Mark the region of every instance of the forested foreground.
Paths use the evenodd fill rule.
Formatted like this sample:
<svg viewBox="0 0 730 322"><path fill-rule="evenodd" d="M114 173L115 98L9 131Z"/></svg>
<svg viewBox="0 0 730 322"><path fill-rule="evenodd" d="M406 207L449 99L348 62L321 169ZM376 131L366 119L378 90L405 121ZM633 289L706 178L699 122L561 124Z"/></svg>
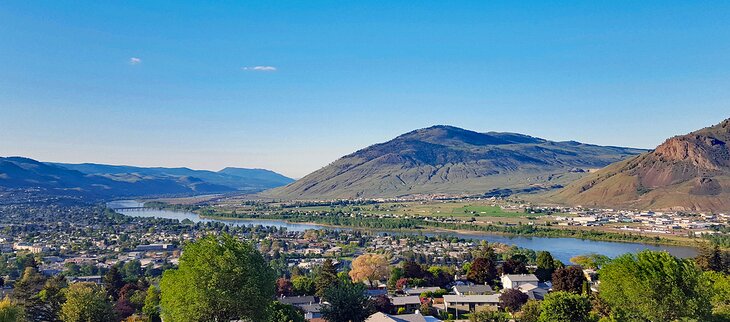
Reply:
<svg viewBox="0 0 730 322"><path fill-rule="evenodd" d="M0 303L0 321L226 321L237 320L259 322L304 321L304 314L299 308L276 301L285 296L310 295L322 300L322 317L331 322L359 322L378 311L392 314L403 313L402 309L396 309L388 296L368 296L366 291L382 282L387 284L390 293L396 296L412 286L437 286L443 291L421 293L420 313L447 320L454 319L454 315L436 308L457 275L478 285L488 284L499 293L499 310L463 314L471 321L716 321L730 321L730 255L716 246L705 247L696 259L678 259L665 252L645 251L609 259L602 256L582 256L571 259L577 265L565 266L546 252L537 252L536 265L528 267L526 255L516 253L507 258L499 257L487 243L474 250L475 258L461 267L425 266L408 260L394 265L388 254L368 253L353 259L351 266L338 268L330 259L305 272L295 266L283 271L274 269L255 245L226 234L208 236L186 245L177 267L165 271L160 278L146 276L128 265L113 267L104 275L101 285L90 283L67 283L63 276L46 277L38 272L32 260L28 262L22 277L16 282L14 292ZM541 282L551 282L552 290L540 302L529 298L523 292L500 285L500 275L533 273ZM600 283L593 284L586 277L584 268L596 270Z"/></svg>

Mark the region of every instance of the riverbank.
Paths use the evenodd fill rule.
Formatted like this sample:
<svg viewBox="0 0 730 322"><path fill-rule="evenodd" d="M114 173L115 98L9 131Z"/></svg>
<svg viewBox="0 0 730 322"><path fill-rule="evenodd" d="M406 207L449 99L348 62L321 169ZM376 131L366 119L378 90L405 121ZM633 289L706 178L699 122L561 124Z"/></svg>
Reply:
<svg viewBox="0 0 730 322"><path fill-rule="evenodd" d="M549 237L540 237L536 234L523 234L507 233L493 229L489 231L474 231L475 226L470 229L446 229L450 227L425 227L421 218L376 218L364 216L336 214L325 215L303 214L298 211L287 211L286 217L281 214L240 214L219 216L209 207L195 207L205 213L205 217L186 209L169 210L152 208L144 208L142 203L131 200L109 203L110 208L119 207L124 209L119 212L127 216L173 219L184 222L207 224L212 223L222 223L233 226L259 226L275 227L292 232L303 232L309 230L341 230L345 231L356 230L375 234L404 235L447 238L455 238L460 240L483 241L515 246L526 249L550 251L555 257L566 263L575 256L593 253L614 257L627 253L635 253L643 250L666 251L675 256L683 258L695 257L698 250L694 247L662 245L649 241L643 241L608 239L604 240L558 236L553 231Z"/></svg>
<svg viewBox="0 0 730 322"><path fill-rule="evenodd" d="M584 240L632 243L641 243L651 245L665 245L669 246L698 247L699 243L706 243L706 240L698 238L694 239L676 236L648 236L631 233L622 233L593 230L539 227L531 225L506 226L490 225L477 225L446 223L435 223L426 221L409 219L396 219L401 223L394 223L400 227L389 227L393 218L356 218L348 217L336 219L312 215L271 215L237 214L233 216L226 214L201 214L196 212L201 218L223 220L262 220L283 221L289 223L314 225L332 228L338 228L389 231L395 233L399 232L422 233L454 233L468 235L489 234L516 237L574 238Z"/></svg>

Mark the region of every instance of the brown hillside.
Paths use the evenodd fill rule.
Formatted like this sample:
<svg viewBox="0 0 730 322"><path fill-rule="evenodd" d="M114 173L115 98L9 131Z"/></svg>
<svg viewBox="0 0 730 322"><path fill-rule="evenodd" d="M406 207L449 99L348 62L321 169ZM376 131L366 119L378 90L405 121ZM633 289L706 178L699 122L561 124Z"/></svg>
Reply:
<svg viewBox="0 0 730 322"><path fill-rule="evenodd" d="M628 208L643 208L706 211L730 211L730 132L730 118L717 125L699 130L686 135L670 138L654 150L628 160L616 163L588 176L576 181L552 196L555 201L571 204Z"/></svg>

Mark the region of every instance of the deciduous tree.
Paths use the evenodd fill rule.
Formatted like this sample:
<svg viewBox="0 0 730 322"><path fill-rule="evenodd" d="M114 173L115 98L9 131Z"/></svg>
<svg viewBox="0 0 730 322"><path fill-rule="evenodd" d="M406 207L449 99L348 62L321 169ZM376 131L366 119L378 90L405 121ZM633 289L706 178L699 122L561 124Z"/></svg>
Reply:
<svg viewBox="0 0 730 322"><path fill-rule="evenodd" d="M570 260L571 263L575 264L587 269L597 269L601 267L606 263L610 261L610 258L604 255L592 253L592 254L574 256Z"/></svg>
<svg viewBox="0 0 730 322"><path fill-rule="evenodd" d="M499 302L501 307L510 312L515 312L519 311L522 306L527 302L529 298L528 295L516 289L505 289L499 297Z"/></svg>
<svg viewBox="0 0 730 322"><path fill-rule="evenodd" d="M352 263L352 270L348 273L354 282L367 281L371 287L374 286L374 282L387 278L388 274L388 261L383 255L377 254L365 254L355 258Z"/></svg>
<svg viewBox="0 0 730 322"><path fill-rule="evenodd" d="M589 299L584 296L567 292L560 291L547 294L541 305L541 313L538 322L563 322L567 321L574 322L585 322L589 321L589 313L591 309L591 305Z"/></svg>
<svg viewBox="0 0 730 322"><path fill-rule="evenodd" d="M563 291L570 292L578 294L582 293L584 281L586 283L586 279L582 269L577 266L570 266L568 267L559 269L554 272L552 278L552 287L554 291Z"/></svg>
<svg viewBox="0 0 730 322"><path fill-rule="evenodd" d="M540 281L550 281L553 274L556 268L554 259L550 253L546 251L542 251L537 253L537 258L536 260L537 268L534 274L537 276Z"/></svg>
<svg viewBox="0 0 730 322"><path fill-rule="evenodd" d="M23 306L17 303L13 302L10 298L6 296L0 303L0 322L19 322L26 321L25 316L25 312Z"/></svg>
<svg viewBox="0 0 730 322"><path fill-rule="evenodd" d="M107 300L107 296L103 289L93 283L73 283L65 291L66 302L62 305L60 315L62 321L67 322L109 321L116 320L111 303Z"/></svg>
<svg viewBox="0 0 730 322"><path fill-rule="evenodd" d="M275 276L273 271L260 253L250 244L242 242L227 234L219 236L208 236L186 246L180 258L178 268L165 271L161 281L161 310L164 320L179 321L224 321L246 319L253 321L266 321L267 317L265 313L275 293Z"/></svg>
<svg viewBox="0 0 730 322"><path fill-rule="evenodd" d="M305 318L301 310L291 305L285 304L278 301L273 301L269 309L269 318L268 322L306 322Z"/></svg>
<svg viewBox="0 0 730 322"><path fill-rule="evenodd" d="M488 283L489 285L493 284L493 280L497 277L497 270L496 265L493 259L485 257L479 257L474 260L471 264L467 273L467 279L475 283L480 284Z"/></svg>
<svg viewBox="0 0 730 322"><path fill-rule="evenodd" d="M601 269L601 282L599 295L610 307L613 314L629 320L665 321L672 321L680 319L692 319L707 321L711 312L709 284L693 261L676 258L666 252L647 251L636 254L625 254L611 261Z"/></svg>

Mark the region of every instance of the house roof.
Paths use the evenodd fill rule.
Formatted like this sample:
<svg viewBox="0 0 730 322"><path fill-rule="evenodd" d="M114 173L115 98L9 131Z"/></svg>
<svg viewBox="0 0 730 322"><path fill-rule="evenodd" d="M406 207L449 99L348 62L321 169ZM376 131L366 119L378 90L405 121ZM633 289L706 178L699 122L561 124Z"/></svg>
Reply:
<svg viewBox="0 0 730 322"><path fill-rule="evenodd" d="M533 274L507 274L502 276L504 277L502 278L509 278L510 281L515 282L537 282L540 280Z"/></svg>
<svg viewBox="0 0 730 322"><path fill-rule="evenodd" d="M392 304L396 306L403 305L416 304L420 304L420 298L417 296L404 296L400 297L392 297L391 300Z"/></svg>
<svg viewBox="0 0 730 322"><path fill-rule="evenodd" d="M321 311L322 305L318 303L314 304L310 304L302 305L298 306L305 312L310 313L320 313Z"/></svg>
<svg viewBox="0 0 730 322"><path fill-rule="evenodd" d="M404 289L404 293L409 294L419 294L419 295L424 292L435 292L441 290L441 288L439 287L417 287L413 288L408 288Z"/></svg>
<svg viewBox="0 0 730 322"><path fill-rule="evenodd" d="M284 304L296 305L309 304L316 303L314 296L296 296L294 297L283 297L278 299L278 301Z"/></svg>
<svg viewBox="0 0 730 322"><path fill-rule="evenodd" d="M385 314L381 312L377 312L366 319L365 322L427 322L427 320L424 316L419 313L412 314L392 315Z"/></svg>
<svg viewBox="0 0 730 322"><path fill-rule="evenodd" d="M499 303L499 298L500 294L489 294L487 295L444 295L444 301L450 303Z"/></svg>
<svg viewBox="0 0 730 322"><path fill-rule="evenodd" d="M482 294L489 293L493 292L492 288L488 285L457 285L453 287L455 291L461 294Z"/></svg>
<svg viewBox="0 0 730 322"><path fill-rule="evenodd" d="M538 286L532 283L525 283L527 284L523 284L518 287L521 291L525 292L539 288L538 287Z"/></svg>

